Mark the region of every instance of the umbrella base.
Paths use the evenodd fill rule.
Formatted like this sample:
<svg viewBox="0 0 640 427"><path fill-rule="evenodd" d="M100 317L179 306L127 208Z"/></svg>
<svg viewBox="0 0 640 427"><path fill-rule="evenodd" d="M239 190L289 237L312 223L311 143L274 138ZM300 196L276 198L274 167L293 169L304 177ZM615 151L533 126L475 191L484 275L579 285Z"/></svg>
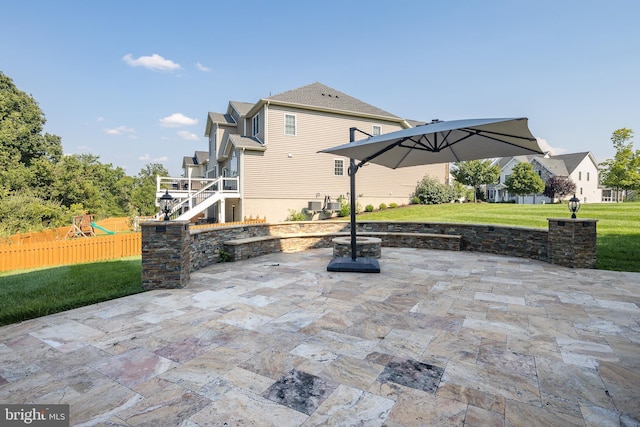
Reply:
<svg viewBox="0 0 640 427"><path fill-rule="evenodd" d="M378 260L374 258L364 257L353 259L350 257L338 257L331 260L327 267L327 271L338 272L352 272L375 273L380 273L380 268Z"/></svg>

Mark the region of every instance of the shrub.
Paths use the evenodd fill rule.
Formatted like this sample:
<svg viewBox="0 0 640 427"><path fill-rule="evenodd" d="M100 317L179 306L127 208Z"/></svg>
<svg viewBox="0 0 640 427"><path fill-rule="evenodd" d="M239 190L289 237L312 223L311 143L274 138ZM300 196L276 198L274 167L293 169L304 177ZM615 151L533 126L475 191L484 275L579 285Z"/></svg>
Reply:
<svg viewBox="0 0 640 427"><path fill-rule="evenodd" d="M370 204L368 204L367 206L366 204L365 211L368 212L372 212L374 210L374 206Z"/></svg>
<svg viewBox="0 0 640 427"><path fill-rule="evenodd" d="M382 210L383 210L387 209L387 205L385 203L381 203L379 206L379 209Z"/></svg>
<svg viewBox="0 0 640 427"><path fill-rule="evenodd" d="M414 197L418 197L421 204L438 204L451 202L455 197L455 192L452 186L446 185L439 182L435 179L426 175L422 180L418 182L414 193Z"/></svg>
<svg viewBox="0 0 640 427"><path fill-rule="evenodd" d="M342 201L341 200L340 209L337 213L337 216L340 217L344 217L349 216L351 211L350 204Z"/></svg>
<svg viewBox="0 0 640 427"><path fill-rule="evenodd" d="M398 204L394 202L393 202L389 204L389 208L397 208L398 206Z"/></svg>
<svg viewBox="0 0 640 427"><path fill-rule="evenodd" d="M420 204L420 198L417 196L413 196L411 199L411 204Z"/></svg>
<svg viewBox="0 0 640 427"><path fill-rule="evenodd" d="M303 212L299 212L295 210L291 209L289 209L289 214L287 218L285 219L288 221L303 221L307 220L307 214Z"/></svg>

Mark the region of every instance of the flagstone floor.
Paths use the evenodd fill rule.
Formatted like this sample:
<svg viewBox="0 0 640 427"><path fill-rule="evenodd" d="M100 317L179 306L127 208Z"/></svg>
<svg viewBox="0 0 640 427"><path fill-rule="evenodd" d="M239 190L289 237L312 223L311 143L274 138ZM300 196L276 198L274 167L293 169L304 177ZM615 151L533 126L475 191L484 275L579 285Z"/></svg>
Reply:
<svg viewBox="0 0 640 427"><path fill-rule="evenodd" d="M72 426L348 426L640 426L640 274L564 268L530 260L475 253L383 248L380 274L326 272L332 250L314 250L293 254L275 254L235 263L218 264L193 273L187 288L148 292L0 328L0 403L69 403Z"/></svg>

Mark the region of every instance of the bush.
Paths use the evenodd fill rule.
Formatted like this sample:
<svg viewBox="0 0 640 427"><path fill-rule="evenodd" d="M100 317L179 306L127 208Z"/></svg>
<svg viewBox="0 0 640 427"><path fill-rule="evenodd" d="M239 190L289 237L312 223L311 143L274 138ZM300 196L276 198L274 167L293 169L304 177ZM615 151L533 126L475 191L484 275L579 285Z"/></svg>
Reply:
<svg viewBox="0 0 640 427"><path fill-rule="evenodd" d="M382 203L379 205L379 209L381 210L385 210L387 207L388 206L384 203Z"/></svg>
<svg viewBox="0 0 640 427"><path fill-rule="evenodd" d="M420 204L420 198L417 196L413 196L411 199L411 204Z"/></svg>
<svg viewBox="0 0 640 427"><path fill-rule="evenodd" d="M393 202L389 204L389 208L394 209L392 208L397 208L398 206L398 204L394 202Z"/></svg>
<svg viewBox="0 0 640 427"><path fill-rule="evenodd" d="M337 212L337 216L340 217L344 217L349 216L351 211L350 204L345 202L341 202L340 206L340 210Z"/></svg>
<svg viewBox="0 0 640 427"><path fill-rule="evenodd" d="M285 219L288 221L306 221L307 219L307 214L303 212L299 212L295 210L291 209L289 209L289 214L287 218Z"/></svg>
<svg viewBox="0 0 640 427"><path fill-rule="evenodd" d="M455 192L452 186L446 185L439 182L437 180L426 175L417 185L413 196L418 198L421 204L438 204L451 202L455 197Z"/></svg>
<svg viewBox="0 0 640 427"><path fill-rule="evenodd" d="M374 206L370 204L368 204L367 206L366 204L365 211L368 212L372 212L374 210Z"/></svg>

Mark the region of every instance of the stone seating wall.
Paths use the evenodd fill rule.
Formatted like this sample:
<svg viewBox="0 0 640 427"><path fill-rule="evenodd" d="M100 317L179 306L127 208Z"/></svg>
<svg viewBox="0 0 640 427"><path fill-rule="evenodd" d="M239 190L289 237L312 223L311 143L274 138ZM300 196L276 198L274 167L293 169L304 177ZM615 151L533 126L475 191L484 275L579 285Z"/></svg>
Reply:
<svg viewBox="0 0 640 427"><path fill-rule="evenodd" d="M153 289L161 287L180 287L189 279L189 273L218 262L246 258L279 251L292 252L318 247L331 247L331 239L337 235L344 235L350 233L350 223L343 221L315 221L257 224L189 230L189 223L185 221L155 221L142 224L143 267L142 280L144 289ZM358 221L357 232L363 235L375 235L383 240L382 246L395 246L483 252L509 256L529 258L575 268L594 268L596 263L596 219L555 219L549 218L549 229L491 225L413 222ZM251 244L245 246L243 254L229 254L230 245L243 241ZM450 239L426 239L420 235L450 236ZM170 229L176 227L181 231L173 234ZM165 267L171 280L162 272ZM166 255L176 252L169 259Z"/></svg>

